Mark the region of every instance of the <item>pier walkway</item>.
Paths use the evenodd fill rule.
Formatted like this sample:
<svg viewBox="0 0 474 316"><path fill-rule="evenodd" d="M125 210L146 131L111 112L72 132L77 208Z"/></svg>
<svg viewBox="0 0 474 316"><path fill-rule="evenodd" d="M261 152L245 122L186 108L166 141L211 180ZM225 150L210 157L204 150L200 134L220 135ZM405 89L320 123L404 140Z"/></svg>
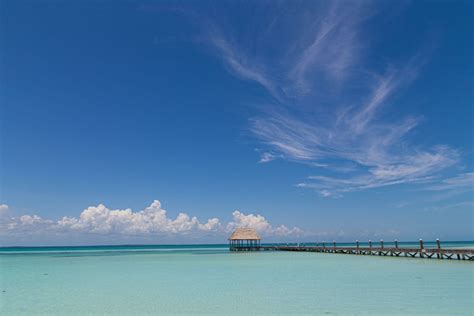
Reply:
<svg viewBox="0 0 474 316"><path fill-rule="evenodd" d="M398 242L395 241L395 247L384 247L383 240L380 246L376 247L372 247L372 243L369 241L369 247L361 247L357 241L355 247L337 246L335 242L329 245L326 244L313 246L300 245L265 245L232 247L230 251L283 251L306 252L361 255L385 256L406 257L416 258L439 259L465 260L474 261L474 249L463 249L441 248L439 240L437 240L437 248L425 248L422 240L420 240L420 247L414 248L408 248L398 247Z"/></svg>

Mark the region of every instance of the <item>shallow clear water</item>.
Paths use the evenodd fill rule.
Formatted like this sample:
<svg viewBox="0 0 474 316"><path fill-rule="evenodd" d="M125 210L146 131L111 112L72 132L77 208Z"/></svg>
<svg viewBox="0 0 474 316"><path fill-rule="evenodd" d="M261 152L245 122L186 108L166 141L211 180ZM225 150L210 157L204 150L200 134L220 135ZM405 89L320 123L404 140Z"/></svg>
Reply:
<svg viewBox="0 0 474 316"><path fill-rule="evenodd" d="M384 257L285 252L230 253L225 246L213 245L196 246L132 246L21 248L0 248L0 315L59 314L114 314L185 314L246 315L250 314L327 315L472 315L474 308L474 266L473 262Z"/></svg>

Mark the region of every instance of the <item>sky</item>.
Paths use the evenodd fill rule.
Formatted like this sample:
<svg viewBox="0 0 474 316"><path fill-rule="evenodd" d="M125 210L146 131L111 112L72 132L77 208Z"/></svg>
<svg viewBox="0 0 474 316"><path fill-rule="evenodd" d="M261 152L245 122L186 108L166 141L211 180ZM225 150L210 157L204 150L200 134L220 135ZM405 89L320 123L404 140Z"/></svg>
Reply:
<svg viewBox="0 0 474 316"><path fill-rule="evenodd" d="M1 0L0 121L0 245L62 245L144 243L225 243L231 231L240 226L257 228L264 241L401 240L474 240L473 89L473 2L465 1L136 1Z"/></svg>

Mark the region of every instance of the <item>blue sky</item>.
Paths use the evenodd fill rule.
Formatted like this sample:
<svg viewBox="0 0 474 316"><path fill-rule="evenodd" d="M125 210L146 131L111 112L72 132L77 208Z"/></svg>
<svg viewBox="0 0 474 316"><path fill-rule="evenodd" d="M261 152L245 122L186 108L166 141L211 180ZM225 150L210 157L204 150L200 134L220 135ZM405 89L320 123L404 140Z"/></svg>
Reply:
<svg viewBox="0 0 474 316"><path fill-rule="evenodd" d="M214 2L206 1L6 1L2 1L1 62L1 164L0 233L2 245L121 243L222 242L235 226L256 227L269 241L304 240L431 239L474 240L473 201L473 71L472 2L382 1L371 2L329 1Z"/></svg>

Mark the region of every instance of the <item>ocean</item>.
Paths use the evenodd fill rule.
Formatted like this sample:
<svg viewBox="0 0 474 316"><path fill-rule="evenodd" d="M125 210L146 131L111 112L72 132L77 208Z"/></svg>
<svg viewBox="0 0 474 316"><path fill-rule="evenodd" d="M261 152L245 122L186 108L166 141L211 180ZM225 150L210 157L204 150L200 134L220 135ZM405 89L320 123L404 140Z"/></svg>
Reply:
<svg viewBox="0 0 474 316"><path fill-rule="evenodd" d="M422 259L295 252L272 252L230 253L227 245L170 245L166 246L111 246L0 248L0 315L7 315L384 315L474 315L474 263L465 261ZM443 247L473 247L473 243L459 242L452 244L443 242Z"/></svg>

